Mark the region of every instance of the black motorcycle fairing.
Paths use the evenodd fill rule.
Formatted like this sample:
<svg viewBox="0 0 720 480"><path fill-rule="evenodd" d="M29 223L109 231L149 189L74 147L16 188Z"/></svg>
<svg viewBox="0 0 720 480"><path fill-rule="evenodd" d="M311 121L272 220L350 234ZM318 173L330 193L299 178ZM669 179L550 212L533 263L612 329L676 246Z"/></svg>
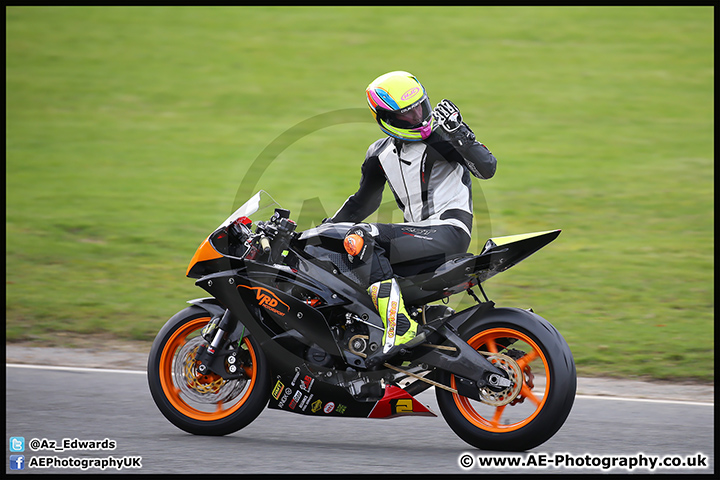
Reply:
<svg viewBox="0 0 720 480"><path fill-rule="evenodd" d="M369 342L378 346L382 346L382 337L384 330L382 320L373 304L370 296L364 288L339 272L332 263L317 260L304 251L293 249L290 254L294 254L294 268L320 284L326 285L342 302L342 307L339 317L335 317L341 324L345 324L349 321L362 323L369 326ZM353 356L353 360L348 363L358 366L364 366L364 360L357 364L357 357ZM317 308L324 312L331 309L321 305ZM338 324L330 319L332 327ZM331 312L325 315L329 319Z"/></svg>
<svg viewBox="0 0 720 480"><path fill-rule="evenodd" d="M323 262L319 262L305 252L292 248L286 259L288 264L293 266L289 269L276 265L271 268L248 261L248 274L251 281L269 285L299 300L310 305L312 309L322 314L325 320L323 329L319 326L322 322L315 322L322 331L312 332L298 328L309 338L315 338L311 335L322 334L328 343L331 337L339 348L346 363L355 367L365 368L365 359L348 350L348 343L351 337L347 336L346 331L352 330L354 325L363 324L366 331L369 348L373 349L381 347L384 330L382 321L367 292L345 276L339 274L329 265ZM335 355L336 349L324 348L328 352Z"/></svg>
<svg viewBox="0 0 720 480"><path fill-rule="evenodd" d="M269 408L307 415L327 415L349 417L368 417L374 406L373 402L358 401L347 390L323 381L304 364L275 377L268 406Z"/></svg>
<svg viewBox="0 0 720 480"><path fill-rule="evenodd" d="M392 386L382 387L378 378L370 378L357 388L357 392L353 394L353 389L347 387L347 382L362 381L359 376L354 378L346 372L337 372L329 378L321 376L306 365L300 365L293 370L274 377L270 400L267 407L305 415L365 418L385 418L401 414L408 415L436 416L433 412L409 398L407 393L398 387ZM403 400L398 402L397 393L402 394ZM391 411L377 412L377 408Z"/></svg>
<svg viewBox="0 0 720 480"><path fill-rule="evenodd" d="M495 239L501 244L496 244L492 239L487 242L481 254L460 256L445 262L432 272L399 279L399 284L407 305L421 305L440 300L469 289L508 269L528 257L554 240L560 234L561 230L552 231L523 235L517 240L508 240L516 237L499 237Z"/></svg>
<svg viewBox="0 0 720 480"><path fill-rule="evenodd" d="M246 300L237 285L248 279L244 277L245 269L221 272L201 278L195 284L207 291L233 312L236 318L241 318L244 325L255 335L266 355L272 372L279 372L293 370L295 366L306 362L303 358L295 355L273 340L277 333L269 329L267 325L263 322L262 309L257 306L257 301L253 295L249 295L251 302L246 305ZM254 305L249 309L247 305Z"/></svg>
<svg viewBox="0 0 720 480"><path fill-rule="evenodd" d="M297 348L287 349L288 342L301 344L305 347L319 347L322 351L336 358L339 365L351 365L356 368L365 368L364 359L350 352L342 332L350 320L355 324L375 321L381 324L379 317L374 320L370 317L378 314L372 310L372 304L364 306L360 303L346 305L341 295L333 294L326 298L337 303L315 308L291 296L288 292L292 290L292 281L299 272L276 274L261 270L242 269L210 275L195 283L211 293L238 316L242 318L248 329L254 332L259 328L260 341L263 348L271 349L274 353L267 357L272 361L277 360L277 365L273 365L273 371L283 371L307 361ZM338 277L324 271L325 278L320 278L318 282L333 286L348 295L353 292L343 290L350 287ZM370 343L380 344L383 331L380 326L366 328ZM282 336L285 331L295 331L298 335ZM354 319L347 320L347 314L339 314L348 310ZM275 341L275 336L283 339L282 345ZM328 323L328 318L333 320L333 328ZM279 284L284 284L283 289L279 288ZM322 269L318 274L323 275Z"/></svg>
<svg viewBox="0 0 720 480"><path fill-rule="evenodd" d="M297 330L307 339L312 339L312 343L316 343L324 350L330 354L340 357L341 355L326 319L319 311L267 283L262 282L250 272L248 276L238 275L237 291L244 302L249 303L256 302L260 306L264 313L270 316L276 324L286 331L291 330Z"/></svg>

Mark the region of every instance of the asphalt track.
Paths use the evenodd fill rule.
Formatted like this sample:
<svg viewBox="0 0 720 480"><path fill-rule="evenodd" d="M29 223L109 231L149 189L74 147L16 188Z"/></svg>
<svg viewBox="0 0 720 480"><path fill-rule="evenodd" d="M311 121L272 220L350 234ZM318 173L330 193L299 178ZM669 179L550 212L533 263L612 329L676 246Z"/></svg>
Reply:
<svg viewBox="0 0 720 480"><path fill-rule="evenodd" d="M714 474L714 406L712 401L655 400L579 394L566 424L551 440L527 453L510 455L477 450L457 438L441 417L411 417L377 420L308 417L267 409L247 428L225 437L201 437L189 435L173 426L159 413L149 394L145 373L138 370L100 370L89 368L31 366L8 363L6 367L6 473L118 473L114 467L81 469L79 461L67 468L37 468L43 457L69 462L73 459L125 459L130 465L134 456L142 467L122 469L121 474L366 474L561 473L608 474L646 473ZM113 450L50 450L50 441L62 445L63 439L70 441L109 440L116 442ZM419 395L417 399L439 414L432 389ZM10 455L14 454L24 455L24 471L10 470ZM10 437L25 437L25 452L11 452ZM486 461L523 461L526 466L480 466ZM680 467L649 467L652 460L685 463ZM33 439L45 442L45 450L33 451L30 446Z"/></svg>

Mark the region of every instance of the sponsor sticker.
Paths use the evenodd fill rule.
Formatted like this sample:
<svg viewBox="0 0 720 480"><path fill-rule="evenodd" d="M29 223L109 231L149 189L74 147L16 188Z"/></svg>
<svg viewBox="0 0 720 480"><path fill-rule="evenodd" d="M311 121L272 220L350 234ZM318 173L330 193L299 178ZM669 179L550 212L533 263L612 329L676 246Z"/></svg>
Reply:
<svg viewBox="0 0 720 480"><path fill-rule="evenodd" d="M304 390L304 391L309 393L314 383L314 379L313 378L309 376L305 376L300 385L300 389Z"/></svg>
<svg viewBox="0 0 720 480"><path fill-rule="evenodd" d="M306 411L307 408L310 403L311 398L312 400L313 394L308 395L310 396L306 396L301 400L300 404L300 408L303 412Z"/></svg>
<svg viewBox="0 0 720 480"><path fill-rule="evenodd" d="M282 397L278 403L278 408L283 408L288 399L293 392L291 388L287 387L289 388L286 388Z"/></svg>
<svg viewBox="0 0 720 480"><path fill-rule="evenodd" d="M298 403L301 399L303 395L301 391L297 390L292 399L289 405L290 410L294 410Z"/></svg>
<svg viewBox="0 0 720 480"><path fill-rule="evenodd" d="M284 384L278 380L272 391L272 397L276 399L277 400L279 400L280 396L281 393L284 387Z"/></svg>
<svg viewBox="0 0 720 480"><path fill-rule="evenodd" d="M279 316L285 316L290 310L289 306L277 297L273 292L261 287L248 287L243 285L239 285L238 288L242 287L256 292L256 300L258 301L258 305L273 313L277 314Z"/></svg>
<svg viewBox="0 0 720 480"><path fill-rule="evenodd" d="M420 89L419 87L413 87L407 91L401 96L401 100L405 101L419 93Z"/></svg>

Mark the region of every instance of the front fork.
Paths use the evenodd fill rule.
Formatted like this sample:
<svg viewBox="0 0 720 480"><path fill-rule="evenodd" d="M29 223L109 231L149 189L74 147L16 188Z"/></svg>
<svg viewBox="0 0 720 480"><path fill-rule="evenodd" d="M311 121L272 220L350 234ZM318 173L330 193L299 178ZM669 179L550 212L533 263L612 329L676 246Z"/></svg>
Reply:
<svg viewBox="0 0 720 480"><path fill-rule="evenodd" d="M197 369L200 374L206 375L213 372L226 380L242 378L245 376L243 369L237 367L240 361L237 357L240 343L245 333L244 328L227 309L221 316L215 315L207 326L202 330L202 336L209 344L199 346L194 359L198 362ZM237 342L238 348L234 349L230 347Z"/></svg>

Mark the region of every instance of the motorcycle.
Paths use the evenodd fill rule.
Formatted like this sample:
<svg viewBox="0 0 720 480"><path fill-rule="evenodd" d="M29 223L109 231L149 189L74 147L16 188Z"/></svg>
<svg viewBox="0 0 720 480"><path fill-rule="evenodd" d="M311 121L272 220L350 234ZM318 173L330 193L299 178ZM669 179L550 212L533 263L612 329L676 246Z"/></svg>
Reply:
<svg viewBox="0 0 720 480"><path fill-rule="evenodd" d="M456 255L424 272L398 278L408 312L427 333L424 343L402 351L379 366L368 366L368 359L382 346L383 323L342 243L351 224L326 223L299 233L289 211L282 209L265 191L260 191L232 214L198 248L187 269L187 275L212 296L188 301L189 306L171 317L157 334L149 355L147 372L151 396L162 414L178 428L196 435L227 435L249 425L266 407L309 416L387 418L411 415L438 416L414 397L434 386L440 413L453 431L467 443L483 450L524 451L544 443L560 429L572 408L576 390L576 371L571 351L560 333L547 321L529 309L498 307L488 299L481 283L515 265L555 239L560 230L490 238L480 253ZM448 297L465 292L473 296L474 305L456 312L446 305ZM478 286L482 299L473 291Z"/></svg>

